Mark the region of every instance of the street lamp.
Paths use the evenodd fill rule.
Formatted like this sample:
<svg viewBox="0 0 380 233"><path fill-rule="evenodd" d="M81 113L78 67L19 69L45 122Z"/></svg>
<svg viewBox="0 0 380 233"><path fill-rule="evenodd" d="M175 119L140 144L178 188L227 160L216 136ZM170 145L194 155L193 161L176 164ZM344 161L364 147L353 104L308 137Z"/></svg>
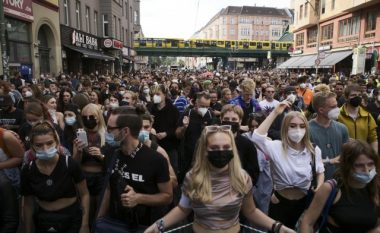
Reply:
<svg viewBox="0 0 380 233"><path fill-rule="evenodd" d="M320 18L319 7L319 3L318 5L318 9L315 8L312 3L308 0L306 0L306 3L310 3L309 4L313 10L315 14L316 16L317 14L317 42L316 46L317 52L317 59L319 59L320 53L319 49L320 43ZM319 64L315 64L316 72L316 77L318 77L318 68ZM314 0L316 1L318 0Z"/></svg>

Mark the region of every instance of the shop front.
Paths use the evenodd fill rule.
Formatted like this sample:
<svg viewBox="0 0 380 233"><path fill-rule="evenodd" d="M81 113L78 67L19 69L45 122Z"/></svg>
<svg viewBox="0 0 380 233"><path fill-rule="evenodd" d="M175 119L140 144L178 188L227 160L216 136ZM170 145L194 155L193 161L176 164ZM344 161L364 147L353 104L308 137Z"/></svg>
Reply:
<svg viewBox="0 0 380 233"><path fill-rule="evenodd" d="M116 73L121 74L123 73L123 57L122 52L123 46L123 42L112 38L107 38L100 40L102 41L101 45L103 50L109 55L115 58L115 60L113 64L112 65L112 73Z"/></svg>
<svg viewBox="0 0 380 233"><path fill-rule="evenodd" d="M108 74L112 73L114 57L105 54L102 50L100 44L100 38L90 34L80 31L76 29L61 25L61 33L62 55L62 61L63 71L66 73L77 73L86 74L95 73L96 71L100 74Z"/></svg>

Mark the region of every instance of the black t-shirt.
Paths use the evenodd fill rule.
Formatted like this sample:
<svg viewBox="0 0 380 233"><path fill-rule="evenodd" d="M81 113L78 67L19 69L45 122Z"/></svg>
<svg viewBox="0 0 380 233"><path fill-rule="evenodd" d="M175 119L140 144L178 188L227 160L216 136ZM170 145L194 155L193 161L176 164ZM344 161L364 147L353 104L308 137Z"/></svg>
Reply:
<svg viewBox="0 0 380 233"><path fill-rule="evenodd" d="M41 173L37 167L35 161L25 165L22 169L21 176L21 194L24 196L34 196L40 200L45 201L53 201L57 200L61 198L69 198L76 197L77 195L75 184L77 184L84 180L84 176L79 166L79 164L70 157L64 156L60 156L56 166L52 172L49 176Z"/></svg>
<svg viewBox="0 0 380 233"><path fill-rule="evenodd" d="M17 108L12 112L0 112L0 126L6 125L19 126L23 123L23 111ZM13 130L16 131L18 130Z"/></svg>
<svg viewBox="0 0 380 233"><path fill-rule="evenodd" d="M136 193L149 194L156 194L160 192L158 186L159 183L169 182L170 180L168 165L167 160L162 155L146 146L143 144L134 157L128 155L124 155L119 149L115 153L116 159L109 182L110 186L110 217L128 222L132 221L131 216L131 212L137 215L139 224L145 225L149 225L164 215L167 209L166 206L160 206L154 207L142 205L138 205L132 209L123 207L121 204L120 196L124 191L127 184L132 187Z"/></svg>

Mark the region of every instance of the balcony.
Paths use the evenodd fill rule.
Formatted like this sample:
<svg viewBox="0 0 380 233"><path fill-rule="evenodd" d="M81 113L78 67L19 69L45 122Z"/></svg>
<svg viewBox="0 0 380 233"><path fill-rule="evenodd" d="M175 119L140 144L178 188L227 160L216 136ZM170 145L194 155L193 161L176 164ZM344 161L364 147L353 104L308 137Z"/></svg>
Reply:
<svg viewBox="0 0 380 233"><path fill-rule="evenodd" d="M345 6L343 10L345 12L351 12L355 11L368 7L372 6L379 3L379 0L351 0L353 1L349 1L345 2L344 6Z"/></svg>
<svg viewBox="0 0 380 233"><path fill-rule="evenodd" d="M318 15L315 9L316 3L317 1L317 8L319 4L318 1L314 0L296 0L294 4L295 8L295 16L294 23L293 32L296 32L309 27L314 26L318 24Z"/></svg>
<svg viewBox="0 0 380 233"><path fill-rule="evenodd" d="M135 34L139 33L141 30L141 25L139 24L133 24L133 30Z"/></svg>

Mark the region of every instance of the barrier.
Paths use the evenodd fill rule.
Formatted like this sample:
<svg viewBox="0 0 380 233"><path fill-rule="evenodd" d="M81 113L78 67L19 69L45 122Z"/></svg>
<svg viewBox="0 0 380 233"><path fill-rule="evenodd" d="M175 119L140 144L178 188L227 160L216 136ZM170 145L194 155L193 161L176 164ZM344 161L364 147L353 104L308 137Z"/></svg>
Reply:
<svg viewBox="0 0 380 233"><path fill-rule="evenodd" d="M165 233L192 233L192 227L191 229L192 223L189 223L169 230L164 232ZM241 232L248 233L268 233L260 230L240 223L241 228Z"/></svg>

